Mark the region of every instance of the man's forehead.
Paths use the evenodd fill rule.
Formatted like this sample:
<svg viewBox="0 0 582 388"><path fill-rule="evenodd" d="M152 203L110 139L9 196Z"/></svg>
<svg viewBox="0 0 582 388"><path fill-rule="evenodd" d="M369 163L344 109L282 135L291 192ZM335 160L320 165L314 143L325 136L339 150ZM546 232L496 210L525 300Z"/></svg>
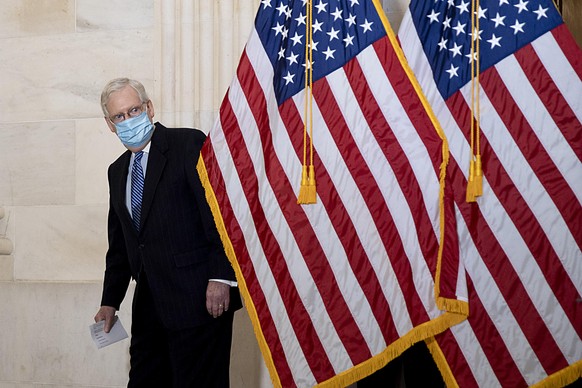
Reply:
<svg viewBox="0 0 582 388"><path fill-rule="evenodd" d="M135 89L128 85L122 89L118 91L111 93L109 100L107 105L111 107L122 107L126 105L138 104L141 102L138 94Z"/></svg>

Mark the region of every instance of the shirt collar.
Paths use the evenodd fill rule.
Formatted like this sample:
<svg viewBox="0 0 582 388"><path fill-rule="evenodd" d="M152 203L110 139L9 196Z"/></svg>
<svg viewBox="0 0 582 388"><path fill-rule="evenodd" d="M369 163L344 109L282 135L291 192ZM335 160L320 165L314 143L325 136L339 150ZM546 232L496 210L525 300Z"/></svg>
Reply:
<svg viewBox="0 0 582 388"><path fill-rule="evenodd" d="M146 146L141 151L147 154L149 154L149 153L151 146L151 139ZM134 155L137 153L132 152L132 158L136 156Z"/></svg>

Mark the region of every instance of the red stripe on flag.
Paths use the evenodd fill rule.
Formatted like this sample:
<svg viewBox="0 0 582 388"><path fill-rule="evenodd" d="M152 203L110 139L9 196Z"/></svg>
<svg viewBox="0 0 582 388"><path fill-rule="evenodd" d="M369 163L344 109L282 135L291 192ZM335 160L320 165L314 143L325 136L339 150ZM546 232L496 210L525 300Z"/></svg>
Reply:
<svg viewBox="0 0 582 388"><path fill-rule="evenodd" d="M555 204L567 224L569 229L580 247L582 247L582 220L579 216L582 212L582 208L575 194L564 179L560 171L550 157L514 100L495 68L491 68L481 75L482 86L503 122L523 155ZM487 161L487 154L483 153L483 159ZM521 214L514 208L514 214ZM581 126L578 122L578 131ZM532 213L531 217L536 219ZM530 57L529 62L533 62Z"/></svg>
<svg viewBox="0 0 582 388"><path fill-rule="evenodd" d="M434 124L425 109L418 109L424 105L411 82L402 82L410 79L396 54L394 48L387 37L376 41L373 46L379 58L389 58L381 61L384 71L400 101L410 121L419 134L433 163L433 168L437 177L440 177L440 170L443 159L443 140L439 137ZM456 299L456 293L459 264L458 243L458 234L450 232L445 234L443 255L439 288L440 296L445 298ZM456 221L451 188L446 184L444 201L445 213L445 230L456 231ZM425 259L434 279L435 275L437 255L425 255ZM431 228L417 228L419 235L425 234L419 240L426 241L434 236ZM415 112L409 115L408 112Z"/></svg>
<svg viewBox="0 0 582 388"><path fill-rule="evenodd" d="M486 308L482 303L475 289L472 279L468 278L467 284L470 291L470 298L469 303L471 307L471 314L468 321L478 339L482 349L486 356L487 360L496 376L502 386L513 387L525 387L528 385L515 362L506 344L500 334Z"/></svg>
<svg viewBox="0 0 582 388"><path fill-rule="evenodd" d="M431 120L426 110L422 108L423 104L409 77L396 54L395 50L387 37L379 40L373 44L374 49L381 60L385 73L405 110L409 119L417 131L426 148L431 161L433 161L433 168L437 177L440 175L440 164L442 161L442 140L436 132L435 125ZM407 112L415 112L411 115Z"/></svg>
<svg viewBox="0 0 582 388"><path fill-rule="evenodd" d="M392 169L410 208L412 217L415 223L417 236L421 251L434 278L438 253L438 245L422 199L422 193L406 156L387 122L383 118L383 114L369 87L359 64L355 59L344 66L347 77L362 112L367 121L370 130ZM346 162L364 197L368 199L367 204L383 242L395 274L406 300L408 312L415 327L429 320L427 313L415 287L410 260L423 259L421 258L407 258L402 241L387 204L383 201L373 201L374 198L384 198L377 184L368 184L361 171L366 162L360 152L351 152L353 139L348 130L331 124L337 145L344 148L343 154L347 155ZM335 123L337 119L330 116L329 123ZM337 105L334 110L338 110L338 116L342 117ZM355 143L352 148L357 149Z"/></svg>
<svg viewBox="0 0 582 388"><path fill-rule="evenodd" d="M582 79L582 59L580 55L580 50L577 43L565 24L563 24L551 30L551 32L559 46L572 67L577 74L579 79Z"/></svg>
<svg viewBox="0 0 582 388"><path fill-rule="evenodd" d="M222 217L230 239L236 253L236 258L247 288L252 298L252 302L258 318L264 338L281 381L294 381L282 344L267 303L265 295L258 279L248 251L246 247L243 234L234 212L226 190L214 190L217 199L217 203L221 204L220 209ZM201 152L207 169L212 187L226 187L220 168L216 160L210 137L208 137ZM228 103L227 98L223 102L223 107Z"/></svg>
<svg viewBox="0 0 582 388"><path fill-rule="evenodd" d="M339 288L335 277L330 267L322 248L302 209L297 205L297 214L287 217L288 222L292 218L301 228L294 231L296 239L300 239L299 244L307 265L324 302L324 306L328 312L336 330L354 365L361 363L371 357L370 349L361 346L365 340L348 307ZM298 158L302 155L303 149L301 132L303 128L303 123L293 100L289 99L279 107L279 112L287 130ZM314 162L318 167L316 171L316 179L319 191L336 190L330 179L322 179L328 173L324 171L324 166L314 150ZM337 216L345 220L350 217L347 213L341 212L336 207ZM350 235L340 235L340 239L354 237Z"/></svg>
<svg viewBox="0 0 582 388"><path fill-rule="evenodd" d="M483 362L489 363L501 386L513 387L517 388L528 386L508 349L508 346L500 335L485 307L478 296L473 283L470 277L467 282L470 297L469 302L471 313L468 319L468 323L476 336L486 358ZM451 331L446 331L435 337L439 345L443 350L453 374L458 382L462 382L462 387L480 387L474 375L464 362L458 362L456 358L466 358L463 352ZM458 169L458 165L453 168Z"/></svg>
<svg viewBox="0 0 582 388"><path fill-rule="evenodd" d="M582 131L580 131L580 122L572 109L564 98L560 90L553 81L545 66L541 62L538 57L536 52L531 45L527 45L514 54L516 58L539 98L540 98L570 146L581 161L582 159ZM578 232L582 233L582 228L578 228Z"/></svg>
<svg viewBox="0 0 582 388"><path fill-rule="evenodd" d="M551 343L551 335L546 329L539 333L540 338L536 338L537 332L533 333L531 328L527 334L527 326L531 324L530 328L545 327L535 308L532 304L517 275L509 263L509 260L503 251L475 203L467 203L464 191L457 188L465 188L467 183L460 168L455 160L451 159L449 163L449 176L453 177L455 199L481 258L485 264L509 307L514 313L515 318L530 343L540 341L534 349L537 356L539 352L545 352L542 344L547 341ZM506 359L500 356L509 354L507 346L490 316L486 308L481 302L469 275L467 282L469 297L470 314L468 320L485 354L495 373L507 369L508 373L515 373L516 377L510 380L523 378L511 356ZM502 386L513 386L500 378L504 376L497 376L500 380ZM553 342L552 349L558 348ZM450 365L462 366L453 362ZM479 276L488 276L487 273Z"/></svg>
<svg viewBox="0 0 582 388"><path fill-rule="evenodd" d="M383 119L383 114L368 86L358 62L353 61L346 65L346 73L361 109L366 119L371 131L392 168L401 189L411 211L423 256L434 278L436 271L436 263L438 255L438 242L423 200L423 195L418 180L411 166L407 156L391 129L390 124ZM412 273L409 262L407 262L408 272ZM399 256L391 256L393 260Z"/></svg>
<svg viewBox="0 0 582 388"><path fill-rule="evenodd" d="M510 308L514 313L517 322L546 371L553 371L557 365L562 368L569 366L562 353L532 302L519 277L495 235L485 220L477 203L467 203L465 195L466 179L460 170L452 171L453 184L455 188L455 200L468 226L471 236L482 259ZM522 216L531 212L507 175L503 166L488 143L486 138L482 135L481 144L484 157L483 170L488 182L494 185L492 189L505 200L502 204L506 210ZM470 113L466 102L459 91L447 100L447 104L450 110L457 113L455 117L460 128L470 128ZM528 234L527 230L520 230L521 234ZM468 129L464 134L468 138Z"/></svg>
<svg viewBox="0 0 582 388"><path fill-rule="evenodd" d="M445 360L457 385L463 388L480 388L480 387L474 375L468 365L467 359L464 354L451 330L447 330L434 337L439 347L442 351ZM514 388L520 388L518 385ZM435 359L437 358L433 355Z"/></svg>
<svg viewBox="0 0 582 388"><path fill-rule="evenodd" d="M264 155L269 158L266 162L267 178L273 187L276 198L291 229L303 258L317 286L325 307L350 358L355 365L371 357L371 352L360 345L366 342L343 297L328 261L323 259L326 255L304 211L299 205L289 206L297 200L291 184L284 177L285 173L277 157L272 142L270 125L264 94L255 92L260 86L251 69L251 65L247 57L243 56L239 70L239 81L248 101L258 126ZM298 156L302 154L300 131L303 129L303 123L291 98L278 108ZM320 363L311 361L313 354L322 357L316 352L306 356L318 381L324 381L335 374L331 366L323 368ZM261 212L261 220L255 220L256 225L268 225L260 203L255 202L255 210ZM256 181L247 186L253 190L247 198L259 198ZM277 284L283 284L283 289L287 289L285 283L276 278ZM279 260L284 261L283 253L278 250ZM299 331L298 336L314 339ZM271 252L271 246L265 246L265 252ZM295 315L290 312L289 317L294 321ZM243 142L233 143L239 146ZM288 276L287 270L284 276Z"/></svg>
<svg viewBox="0 0 582 388"><path fill-rule="evenodd" d="M391 315L390 308L384 296L381 283L376 276L362 245L355 228L350 218L345 216L345 210L337 191L326 171L316 167L318 187L318 194L332 219L336 231L340 234L342 242L349 254L350 265L354 268L354 273L367 298L387 344L391 343L399 337ZM376 221L380 214L390 220L390 214L375 181L351 136L350 131L326 79L321 79L314 86L314 97L329 129L333 136L335 143L362 195L371 215ZM405 256L397 235L395 241L397 247L384 246L390 257L393 253L400 258ZM382 223L374 222L384 242L393 240L385 240L384 230L389 226L393 229L394 225L386 221ZM320 182L324 187L320 190ZM409 306L408 311L413 311Z"/></svg>
<svg viewBox="0 0 582 388"><path fill-rule="evenodd" d="M259 183L256 175L248 172L254 170L252 159L247 150L241 130L230 104L226 104L222 107L220 116L223 128L230 128L224 133L231 154L236 163L237 172L239 176L244 177L241 181L245 195L248 201L254 223L258 227L257 232L264 251L269 253L265 258L279 288L284 289L286 293L281 293L282 299L299 343L315 377L323 379L333 372L333 368L320 341L309 315L299 295L278 242L269 227L264 210L260 203L253 198L259 198L258 191ZM265 120L261 115L266 115L266 106L262 92L257 92L258 86L254 73L246 55L242 55L238 73L239 81L249 103L250 103L258 123ZM279 181L285 181L283 172L275 158L271 158L272 167L279 171ZM265 155L276 155L272 152L265 152Z"/></svg>
<svg viewBox="0 0 582 388"><path fill-rule="evenodd" d="M457 204L473 241L481 257L466 260L465 265L474 283L469 282L470 310L469 322L474 331L453 328L456 337L447 332L438 336L439 344L444 337L443 351L457 381L463 386L483 385L522 386L543 381L547 374L556 373L545 380L550 384L569 382L576 377L579 367L568 367L567 357L575 363L578 353L580 318L575 319L578 305L572 298L576 291L572 284L579 280L579 272L567 274L559 259L572 264L577 258L579 245L568 235L566 246L558 246L556 229L562 225L552 226L552 235L546 236L538 221L544 222L544 216L553 210L548 198L559 203L562 199L540 187L541 193L528 193L536 197L531 210L506 171L518 174L527 185L529 179L538 180L534 174L546 174L546 166L540 166L540 159L535 160L533 173L528 166L523 170L516 171L511 168L522 163L532 163L524 151L517 150L502 125L492 136L487 132L491 145L483 135L482 146L484 173L491 188L490 199L485 195L472 205L465 202L466 180L462 172L468 172L468 161L458 167L453 159L449 164L455 169L453 182ZM418 35L427 27L416 24L408 11L399 32L407 57L433 104L446 132L454 142L451 146L451 154L465 161L467 156L470 112L462 95L453 96L443 108L434 80L432 70L423 49L426 43ZM548 79L548 72L539 73L537 64L525 66L518 57L535 91L546 105L555 121L560 124L566 120L559 118L562 112L556 110L565 96L572 104L571 108L577 115L580 101L575 91L582 77L582 56L565 25L553 29L550 36L542 36L532 43L536 51L535 60L543 60L552 76L561 71L555 63L565 63L556 47L549 43L553 37L577 74L571 73L568 64L563 65L568 74L555 83L561 87L563 81L572 85L557 97L553 91L544 89ZM567 177L576 179L579 157L558 165ZM562 147L573 146L559 136L544 143L550 156ZM579 134L565 134L567 141L577 142L574 153L578 155L581 144ZM500 135L504 143L495 148L506 165L492 151L491 143ZM500 301L486 288L493 280L501 293ZM486 348L485 355L470 348L476 339ZM499 311L509 309L515 321L499 317ZM457 133L454 123L449 123L449 113L457 120L464 135ZM493 104L516 104L513 100L501 102L497 96L489 96ZM572 215L580 217L579 198L574 198L576 205ZM529 283L522 283L510 260L517 262L519 274ZM512 333L525 335L528 345L514 337ZM516 232L520 234L515 236L516 242L508 241L506 234ZM520 358L533 351L537 360ZM498 198L501 204L496 208L490 208L491 202ZM556 257L563 252L572 252L574 257ZM533 125L540 125L542 116L535 116ZM475 285L482 294L475 300ZM550 173L558 171L551 161ZM566 279L567 284L558 285L558 279ZM504 252L500 242L507 245L508 253ZM558 218L562 216L554 210L551 216ZM539 149L538 138L532 147ZM425 2L413 1L415 7ZM491 230L483 215L491 222ZM564 183L560 172L557 179ZM482 263L488 268L482 273ZM557 297L559 306L552 303ZM547 321L543 321L536 307ZM497 89L497 84L486 91ZM501 62L499 71L506 65ZM556 246L552 248L549 237ZM557 291L563 287L571 290ZM532 92L531 98L539 98ZM531 298L524 286L532 293ZM566 113L573 116L569 108ZM489 373L495 373L497 380ZM580 132L579 124L575 131ZM552 54L548 57L548 48Z"/></svg>
<svg viewBox="0 0 582 388"><path fill-rule="evenodd" d="M547 237L538 220L521 196L516 187L512 184L503 167L491 150L483 152L484 173L497 196L520 233L544 275L549 285L578 334L582 337L582 316L571 307L576 305L577 293L576 288L563 266L559 257ZM582 220L579 216L582 212L582 207L570 187L563 179L561 174L534 133L521 111L516 105L505 85L500 78L494 67L482 75L482 86L511 135L545 188L580 246L582 242Z"/></svg>

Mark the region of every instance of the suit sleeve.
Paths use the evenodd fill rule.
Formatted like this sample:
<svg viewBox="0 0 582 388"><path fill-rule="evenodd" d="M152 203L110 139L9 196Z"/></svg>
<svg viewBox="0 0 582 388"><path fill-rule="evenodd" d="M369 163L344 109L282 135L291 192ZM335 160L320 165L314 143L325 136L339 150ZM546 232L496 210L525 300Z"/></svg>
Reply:
<svg viewBox="0 0 582 388"><path fill-rule="evenodd" d="M202 221L204 225L205 238L210 242L212 248L211 255L212 263L210 279L221 279L225 280L236 281L234 271L227 257L214 220L214 217L206 198L205 190L201 182L196 166L200 155L200 151L205 139L205 135L200 130L195 130L194 141L189 142L188 153L192 157L186 158L188 165L186 169L189 177L190 184L195 194Z"/></svg>
<svg viewBox="0 0 582 388"><path fill-rule="evenodd" d="M108 221L108 250L106 254L106 266L101 304L103 306L109 306L114 307L119 311L120 305L124 298L131 278L131 272L127 255L125 241L120 221L110 198ZM111 188L111 167L109 170L109 180Z"/></svg>

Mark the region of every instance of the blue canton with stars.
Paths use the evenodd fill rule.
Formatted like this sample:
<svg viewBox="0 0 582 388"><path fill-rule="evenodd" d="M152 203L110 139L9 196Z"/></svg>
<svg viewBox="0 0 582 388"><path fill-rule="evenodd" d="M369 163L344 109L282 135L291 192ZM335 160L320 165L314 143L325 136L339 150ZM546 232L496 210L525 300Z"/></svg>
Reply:
<svg viewBox="0 0 582 388"><path fill-rule="evenodd" d="M425 52L433 71L435 81L442 96L446 99L471 80L471 0L420 0L411 2L410 11ZM481 0L479 8L476 12L479 18L480 71L484 71L506 57L563 22L552 0Z"/></svg>
<svg viewBox="0 0 582 388"><path fill-rule="evenodd" d="M364 49L387 34L371 0L313 0L312 22L313 48L313 82L341 67ZM278 103L280 104L304 88L305 78L305 53L307 17L306 12L307 0L262 0L255 22L255 27L274 69L274 78L273 83Z"/></svg>

